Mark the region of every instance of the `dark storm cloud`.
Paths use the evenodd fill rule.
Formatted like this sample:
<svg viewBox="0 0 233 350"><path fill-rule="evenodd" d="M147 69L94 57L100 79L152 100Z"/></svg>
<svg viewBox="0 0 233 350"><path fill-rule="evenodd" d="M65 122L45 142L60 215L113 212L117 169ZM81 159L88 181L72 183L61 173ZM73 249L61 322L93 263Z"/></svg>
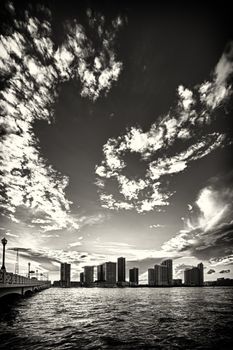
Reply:
<svg viewBox="0 0 233 350"><path fill-rule="evenodd" d="M216 272L214 269L209 269L211 270L208 270L207 274L212 274Z"/></svg>
<svg viewBox="0 0 233 350"><path fill-rule="evenodd" d="M35 249L27 248L13 247L8 249L10 251L19 251L19 256L27 261L32 261L37 263L45 269L52 271L58 271L60 263L65 261L73 264L73 266L77 266L81 263L85 261L88 256L87 254L80 253L76 251L67 251L60 249Z"/></svg>
<svg viewBox="0 0 233 350"><path fill-rule="evenodd" d="M218 273L223 274L230 273L230 272L229 268L228 270L222 270Z"/></svg>
<svg viewBox="0 0 233 350"><path fill-rule="evenodd" d="M80 82L80 95L95 100L101 95L108 92L114 82L118 79L122 66L121 62L117 61L114 49L114 43L117 30L123 25L120 17L114 20L110 26L106 29L104 17L98 14L93 15L91 11L87 12L88 31L75 20L66 23L63 42L57 47L54 42L50 14L44 7L39 7L40 16L35 15L35 11L31 14L30 10L25 12L23 20L15 19L12 24L0 38L0 70L3 80L0 105L1 114L0 121L1 145L1 207L7 216L17 223L16 210L21 206L28 209L35 216L34 221L43 231L72 227L78 229L79 225L70 213L71 202L66 198L65 190L70 179L57 171L41 156L39 142L33 130L35 120L44 120L51 124L53 118L54 106L58 96L59 85L73 78ZM92 32L96 34L95 43L87 33ZM12 3L10 7L10 14L14 14Z"/></svg>
<svg viewBox="0 0 233 350"><path fill-rule="evenodd" d="M203 234L197 244L190 248L191 253L200 259L207 259L216 258L224 256L228 256L233 253L233 222L228 224L223 224Z"/></svg>
<svg viewBox="0 0 233 350"><path fill-rule="evenodd" d="M209 260L213 265L224 264L228 264L232 262L233 258L233 221L232 212L233 208L232 204L233 196L232 188L223 186L221 179L218 179L221 181L211 181L211 185L201 190L196 201L193 205L193 210L188 219L184 219L184 229L174 237L162 245L162 248L166 251L174 251L193 256L201 260Z"/></svg>
<svg viewBox="0 0 233 350"><path fill-rule="evenodd" d="M196 229L188 232L184 234L180 234L170 241L165 248L167 249L169 244L171 248L177 252L184 253L189 253L189 255L193 256L201 260L209 260L212 264L217 263L221 261L224 264L230 263L233 259L233 224L232 222L228 224L221 224L212 229L205 232L200 229ZM221 258L221 260L217 259Z"/></svg>
<svg viewBox="0 0 233 350"><path fill-rule="evenodd" d="M59 266L54 265L53 263L60 263L60 261L54 258L49 257L49 256L44 253L37 251L35 251L29 248L10 248L7 250L14 251L18 250L19 252L19 257L29 261L31 262L32 261L38 263L43 268L50 271L57 271L59 270Z"/></svg>

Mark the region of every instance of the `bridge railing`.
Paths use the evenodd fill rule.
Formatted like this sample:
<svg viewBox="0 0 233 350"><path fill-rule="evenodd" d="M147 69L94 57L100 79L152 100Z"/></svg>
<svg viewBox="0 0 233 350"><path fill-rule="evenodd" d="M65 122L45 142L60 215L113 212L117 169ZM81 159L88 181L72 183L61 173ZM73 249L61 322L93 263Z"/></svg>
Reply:
<svg viewBox="0 0 233 350"><path fill-rule="evenodd" d="M26 284L35 285L39 285L46 284L49 282L47 281L42 281L38 280L35 278L31 279L27 277L4 271L0 270L0 285L3 284L20 284L24 285Z"/></svg>

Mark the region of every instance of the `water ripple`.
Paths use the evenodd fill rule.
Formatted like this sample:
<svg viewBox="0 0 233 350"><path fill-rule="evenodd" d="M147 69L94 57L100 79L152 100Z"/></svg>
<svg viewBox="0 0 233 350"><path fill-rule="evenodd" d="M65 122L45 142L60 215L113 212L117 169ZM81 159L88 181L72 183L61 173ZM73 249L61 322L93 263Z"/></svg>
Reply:
<svg viewBox="0 0 233 350"><path fill-rule="evenodd" d="M153 289L146 288L128 289L100 289L96 288L90 289L66 289L52 288L37 294L29 298L16 301L12 306L1 308L0 317L0 349L35 350L54 349L58 350L77 349L105 349L109 350L120 349L207 349L230 349L233 340L232 335L233 321L232 288L167 288Z"/></svg>

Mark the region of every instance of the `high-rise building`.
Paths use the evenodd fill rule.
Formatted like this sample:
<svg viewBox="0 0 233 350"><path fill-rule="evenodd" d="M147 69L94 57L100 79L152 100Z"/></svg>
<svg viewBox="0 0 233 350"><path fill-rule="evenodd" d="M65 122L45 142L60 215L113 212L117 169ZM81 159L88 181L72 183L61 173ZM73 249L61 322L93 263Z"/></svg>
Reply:
<svg viewBox="0 0 233 350"><path fill-rule="evenodd" d="M154 264L154 285L158 286L161 285L160 280L160 265L156 264L155 266Z"/></svg>
<svg viewBox="0 0 233 350"><path fill-rule="evenodd" d="M202 263L199 263L197 266L199 270L199 285L202 286L204 285L204 267Z"/></svg>
<svg viewBox="0 0 233 350"><path fill-rule="evenodd" d="M80 283L83 284L84 282L84 274L82 271L80 274Z"/></svg>
<svg viewBox="0 0 233 350"><path fill-rule="evenodd" d="M158 265L158 264L154 266L154 281L156 286L168 286L168 269L166 265Z"/></svg>
<svg viewBox="0 0 233 350"><path fill-rule="evenodd" d="M196 266L198 267L193 267L185 270L184 273L184 284L188 286L203 286L204 282L204 268L202 263L201 263Z"/></svg>
<svg viewBox="0 0 233 350"><path fill-rule="evenodd" d="M71 265L66 263L61 263L60 275L60 279L61 287L70 287L70 277Z"/></svg>
<svg viewBox="0 0 233 350"><path fill-rule="evenodd" d="M118 278L118 282L125 282L125 258L123 257L119 257L117 260L117 266Z"/></svg>
<svg viewBox="0 0 233 350"><path fill-rule="evenodd" d="M172 286L173 280L173 264L171 259L166 259L168 260L164 260L161 264L162 266L166 266L167 268L167 285Z"/></svg>
<svg viewBox="0 0 233 350"><path fill-rule="evenodd" d="M116 263L112 262L107 262L103 264L103 271L104 281L107 283L111 284L115 284L116 282Z"/></svg>
<svg viewBox="0 0 233 350"><path fill-rule="evenodd" d="M149 268L148 271L148 285L150 286L154 286L155 284L155 269L151 268Z"/></svg>
<svg viewBox="0 0 233 350"><path fill-rule="evenodd" d="M135 286L138 285L139 281L139 269L135 267L129 270L129 281L131 286Z"/></svg>
<svg viewBox="0 0 233 350"><path fill-rule="evenodd" d="M160 265L160 284L163 286L168 286L168 267L165 265Z"/></svg>
<svg viewBox="0 0 233 350"><path fill-rule="evenodd" d="M87 285L91 285L94 281L94 266L85 266L84 269L84 284Z"/></svg>
<svg viewBox="0 0 233 350"><path fill-rule="evenodd" d="M99 265L97 267L97 279L99 282L103 282L104 280L104 271L103 264Z"/></svg>

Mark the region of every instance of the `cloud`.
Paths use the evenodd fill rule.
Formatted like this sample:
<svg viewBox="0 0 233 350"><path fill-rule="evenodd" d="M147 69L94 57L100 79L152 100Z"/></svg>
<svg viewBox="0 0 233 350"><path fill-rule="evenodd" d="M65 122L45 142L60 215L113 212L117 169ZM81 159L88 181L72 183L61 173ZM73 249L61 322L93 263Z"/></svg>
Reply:
<svg viewBox="0 0 233 350"><path fill-rule="evenodd" d="M226 214L230 209L230 201L233 197L233 191L224 190L220 193L212 188L208 187L203 189L200 193L196 203L200 210L202 215L199 218L199 227L202 227L206 231L207 231L216 225ZM225 203L226 198L227 196L227 202Z"/></svg>
<svg viewBox="0 0 233 350"><path fill-rule="evenodd" d="M186 264L182 263L183 264L180 264L176 266L175 267L175 274L178 278L178 276L183 276L184 271L187 269L189 269L193 267L193 265Z"/></svg>
<svg viewBox="0 0 233 350"><path fill-rule="evenodd" d="M155 264L160 264L163 259L164 261L164 257L147 257L149 258L138 259L127 261L127 268L129 269L134 267L138 267L139 269L140 276L140 280L143 280L143 274L146 273L146 278L145 283L147 283L148 279L147 270L148 272L148 267L152 267L153 268Z"/></svg>
<svg viewBox="0 0 233 350"><path fill-rule="evenodd" d="M214 269L209 269L211 270L208 270L207 274L212 274L216 272Z"/></svg>
<svg viewBox="0 0 233 350"><path fill-rule="evenodd" d="M222 270L218 273L223 274L230 273L230 269L226 270Z"/></svg>
<svg viewBox="0 0 233 350"><path fill-rule="evenodd" d="M44 238L56 238L60 236L57 234L42 234L41 237Z"/></svg>
<svg viewBox="0 0 233 350"><path fill-rule="evenodd" d="M195 103L195 100L193 98L193 92L186 88L186 90L181 84L178 88L178 94L180 98L179 103L182 109L183 107L184 111L189 111L191 107L191 105Z"/></svg>
<svg viewBox="0 0 233 350"><path fill-rule="evenodd" d="M38 250L36 250L28 248L23 248L19 247L15 248L14 247L12 248L8 248L8 251L14 251L18 250L19 254L20 266L20 274L22 274L22 270L27 271L27 265L28 261L30 261L32 266L33 265L39 268L39 269L53 271L58 271L59 269L59 265L60 261L57 258L49 256L50 255L42 250L44 249Z"/></svg>
<svg viewBox="0 0 233 350"><path fill-rule="evenodd" d="M69 246L72 247L80 246L83 244L79 241L76 242L70 243L69 242Z"/></svg>
<svg viewBox="0 0 233 350"><path fill-rule="evenodd" d="M113 198L113 195L108 195L104 193L101 193L100 195L100 199L102 203L102 207L105 208L117 210L122 209L128 210L133 208L134 207L130 204L125 202L117 201Z"/></svg>
<svg viewBox="0 0 233 350"><path fill-rule="evenodd" d="M232 189L226 188L216 188L212 185L201 190L196 201L193 205L195 211L190 218L184 220L184 228L175 236L162 245L162 250L169 252L181 252L185 256L193 256L202 260L208 260L212 266L231 264L233 260L232 250L233 244L233 222L231 218L233 193Z"/></svg>
<svg viewBox="0 0 233 350"><path fill-rule="evenodd" d="M183 172L194 162L227 145L231 142L228 135L214 131L210 124L216 119L215 109L221 104L226 104L232 95L230 81L233 70L232 62L233 52L233 44L229 44L230 49L224 53L217 64L213 78L210 82L206 82L196 87L192 91L180 85L177 90L177 103L165 117L160 118L152 124L148 131L144 131L140 127L132 126L124 134L114 138L110 138L103 147L103 160L95 169L97 177L96 183L99 188L100 198L103 207L111 209L134 209L140 213L155 210L161 211L161 207L169 205L170 199L174 192L169 189L169 179L173 176ZM145 164L145 176L140 178L136 175L129 177L127 173L127 158L129 154L138 154L141 162ZM121 199L117 200L114 194L105 192L108 182L113 180L117 181L117 190Z"/></svg>
<svg viewBox="0 0 233 350"><path fill-rule="evenodd" d="M210 259L210 263L214 266L230 265L233 264L233 254L231 255L229 255L221 257L215 257Z"/></svg>
<svg viewBox="0 0 233 350"><path fill-rule="evenodd" d="M148 227L150 228L162 228L166 225L157 224L153 224Z"/></svg>
<svg viewBox="0 0 233 350"><path fill-rule="evenodd" d="M13 234L9 232L6 232L6 235L12 237L20 237L17 235Z"/></svg>
<svg viewBox="0 0 233 350"><path fill-rule="evenodd" d="M232 97L232 91L231 86L229 83L229 79L233 72L233 64L232 60L233 52L233 42L230 42L227 46L226 50L222 55L214 71L214 76L213 81L210 82L208 81L202 84L199 89L201 101L206 104L207 107L213 109L217 107L227 98Z"/></svg>
<svg viewBox="0 0 233 350"><path fill-rule="evenodd" d="M193 208L191 204L188 204L188 210L191 211L192 211Z"/></svg>
<svg viewBox="0 0 233 350"><path fill-rule="evenodd" d="M30 16L30 12L25 12L25 18L22 22L15 19L14 24L10 31L0 36L0 70L4 83L0 95L1 99L0 104L1 115L0 119L1 155L0 170L1 190L0 205L4 212L11 220L20 222L17 216L18 208L27 209L32 220L43 231L58 230L64 228L70 228L79 229L79 224L71 213L72 202L67 199L65 192L69 182L68 177L54 169L47 159L41 157L39 141L34 132L33 126L35 121L43 119L49 123L53 122L53 114L54 106L58 97L58 88L60 84L71 79L77 79L81 84L81 96L89 98L94 101L104 93L108 92L113 84L118 78L123 64L117 61L114 46L117 31L121 24L119 17L109 29L104 23L104 17L97 14L89 19L89 24L95 34L96 25L99 29L97 50L91 37L87 35L90 28L85 29L75 21L66 22L64 40L57 48L52 40L53 36L49 11L45 7L40 7L45 20ZM13 6L10 2L8 6L14 16Z"/></svg>
<svg viewBox="0 0 233 350"><path fill-rule="evenodd" d="M11 247L13 248L8 248L8 251L14 251L19 250L19 258L21 262L22 268L25 266L27 267L27 263L24 263L29 261L36 266L41 269L52 271L59 271L60 267L60 263L65 262L71 263L74 271L78 269L79 271L86 263L90 263L91 255L87 254L83 254L83 252L78 252L74 250L68 251L62 249L36 248L30 249L32 248Z"/></svg>

